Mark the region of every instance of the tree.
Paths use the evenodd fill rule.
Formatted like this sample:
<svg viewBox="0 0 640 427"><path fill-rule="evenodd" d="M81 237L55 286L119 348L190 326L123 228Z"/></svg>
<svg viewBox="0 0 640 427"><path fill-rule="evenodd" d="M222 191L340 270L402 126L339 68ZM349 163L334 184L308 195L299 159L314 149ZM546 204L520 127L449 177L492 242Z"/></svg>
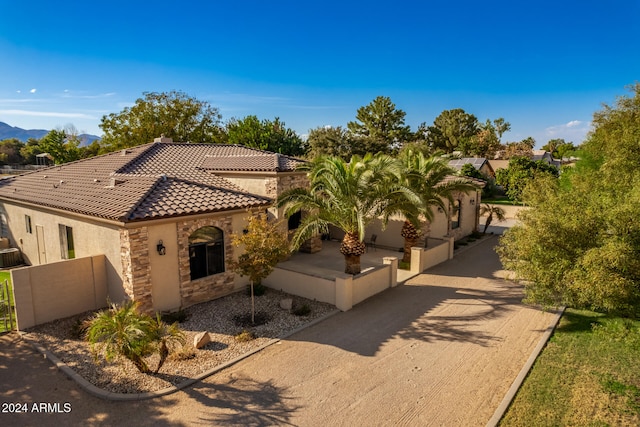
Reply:
<svg viewBox="0 0 640 427"><path fill-rule="evenodd" d="M340 126L336 127L319 127L311 130L307 139L309 150L307 154L308 158L314 158L322 155L327 156L339 157L346 161L353 155L350 135L348 131Z"/></svg>
<svg viewBox="0 0 640 427"><path fill-rule="evenodd" d="M252 323L255 323L254 284L258 284L272 272L276 264L284 260L289 253L289 244L280 222L270 222L265 214L258 214L247 217L248 224L246 228L247 232L240 234L232 234L232 244L237 247L244 246L244 253L239 256L237 261L231 262L231 269L243 276L247 276L250 281L252 311L251 315Z"/></svg>
<svg viewBox="0 0 640 427"><path fill-rule="evenodd" d="M427 141L434 150L441 150L450 153L464 147L468 140L478 133L479 127L478 120L474 115L466 113L463 109L454 109L452 110L444 110L434 121L433 125L427 128Z"/></svg>
<svg viewBox="0 0 640 427"><path fill-rule="evenodd" d="M532 157L533 153L533 149L535 145L535 139L531 137L528 137L518 142L511 142L506 144L503 155L503 159L510 159L514 157Z"/></svg>
<svg viewBox="0 0 640 427"><path fill-rule="evenodd" d="M480 210L480 215L488 215L483 230L483 234L486 234L486 232L493 220L495 214L496 219L500 222L505 220L505 210L498 206L493 206L487 203L483 203Z"/></svg>
<svg viewBox="0 0 640 427"><path fill-rule="evenodd" d="M80 159L79 140L73 133L69 134L64 130L57 129L59 130L52 130L39 141L39 149L44 153L49 153L56 164L66 163Z"/></svg>
<svg viewBox="0 0 640 427"><path fill-rule="evenodd" d="M180 91L160 92L143 92L144 98L137 99L134 106L125 108L119 113L112 113L102 117L100 126L104 133L101 142L103 151L107 152L148 143L163 135L180 142L215 143L224 141L224 132L220 124L221 116L218 109L213 107L207 102L198 100Z"/></svg>
<svg viewBox="0 0 640 427"><path fill-rule="evenodd" d="M509 129L510 125L508 122L504 122L504 119L495 119L493 124L488 118L484 125L479 125L476 134L472 135L470 138L463 140L459 147L464 154L477 157L493 158L498 150L501 149L500 136L504 131ZM500 121L498 127L494 123Z"/></svg>
<svg viewBox="0 0 640 427"><path fill-rule="evenodd" d="M24 148L25 144L16 138L11 138L0 141L0 162L6 164L23 164L24 160L21 154L21 150Z"/></svg>
<svg viewBox="0 0 640 427"><path fill-rule="evenodd" d="M581 158L575 168L567 169L558 180L546 176L526 188L522 197L532 207L520 215L521 224L508 231L501 240L498 251L505 268L513 270L518 278L525 281L527 301L548 305L561 304L636 317L640 316L640 223L636 220L640 215L640 152L638 144L640 137L640 83L632 86L633 97L620 97L613 107L605 105L602 111L596 112L592 121L594 129L583 144Z"/></svg>
<svg viewBox="0 0 640 427"><path fill-rule="evenodd" d="M422 218L431 223L434 218L433 207L440 207L443 211L447 211L446 201L453 205L454 193L474 191L477 187L464 178L449 180L446 179L455 174L455 170L449 167L444 158L438 155L427 157L421 152L405 151L399 159L402 165L402 184L416 194L418 203L410 199L406 199L407 204L401 206L401 211L406 219L401 230L401 234L405 239L403 261L408 263L411 259L411 248L415 246L421 234L420 230L416 226Z"/></svg>
<svg viewBox="0 0 640 427"><path fill-rule="evenodd" d="M280 121L277 117L272 121L267 119L260 121L255 114L240 120L234 119L230 120L227 125L227 142L231 144L238 144L253 148L294 156L303 156L307 150L304 141L292 130L286 127L285 123Z"/></svg>
<svg viewBox="0 0 640 427"><path fill-rule="evenodd" d="M412 136L409 126L405 125L405 112L397 108L389 97L377 96L369 105L358 108L355 121L349 122L347 126L353 138L353 153L361 156L367 153L376 153L380 152L389 154L395 151Z"/></svg>
<svg viewBox="0 0 640 427"><path fill-rule="evenodd" d="M561 159L577 149L572 142L567 142L563 139L551 139L541 148L551 153L554 158Z"/></svg>
<svg viewBox="0 0 640 427"><path fill-rule="evenodd" d="M36 156L43 153L39 146L40 140L33 138L29 138L24 145L20 150L20 154L23 159L24 164L37 164L37 160Z"/></svg>
<svg viewBox="0 0 640 427"><path fill-rule="evenodd" d="M138 303L134 301L127 301L121 307L113 303L109 309L98 312L87 324L86 337L96 358L99 352L103 352L105 358L108 362L118 357L124 357L132 362L140 372L145 373L151 372L144 358L157 350L160 354L159 364L155 372L157 373L169 354L169 346L174 342L184 343L184 335L177 325L167 326L158 316L155 320L148 315L138 312Z"/></svg>
<svg viewBox="0 0 640 427"><path fill-rule="evenodd" d="M504 187L507 195L512 201L522 201L522 193L525 187L534 177L546 174L558 178L559 172L557 168L541 160L533 161L525 157L514 157L510 159L508 167L504 169L499 169L496 173L496 183Z"/></svg>
<svg viewBox="0 0 640 427"><path fill-rule="evenodd" d="M401 165L390 156L380 153L374 155L370 153L362 157L354 155L348 163L337 157L320 156L305 166L310 183L309 188L298 188L289 190L280 195L277 201L277 207L284 207L287 217L303 209L304 213L301 223L292 238L292 247L297 248L305 241L315 235L327 233L329 225L333 225L346 232L339 250L345 259L345 274L360 274L360 257L365 251L364 239L366 227L373 221L380 218L384 226L391 215L400 211L399 206L403 204L405 198L418 202L414 194L401 185Z"/></svg>

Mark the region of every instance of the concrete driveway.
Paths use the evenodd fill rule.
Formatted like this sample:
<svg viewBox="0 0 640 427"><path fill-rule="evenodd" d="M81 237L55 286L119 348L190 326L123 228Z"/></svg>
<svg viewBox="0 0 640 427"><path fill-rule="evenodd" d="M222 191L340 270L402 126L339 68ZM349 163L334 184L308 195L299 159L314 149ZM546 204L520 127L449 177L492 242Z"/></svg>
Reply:
<svg viewBox="0 0 640 427"><path fill-rule="evenodd" d="M493 248L497 238L489 237L476 246L463 249L455 258L356 306L350 311L336 315L289 338L189 388L166 397L139 402L113 402L100 400L88 395L28 348L5 337L0 338L0 403L70 402L71 411L67 413L0 414L2 425L151 425L158 426L223 425L281 425L314 426L334 425L481 426L486 424L543 335L553 324L555 316L521 304L522 287L505 280Z"/></svg>

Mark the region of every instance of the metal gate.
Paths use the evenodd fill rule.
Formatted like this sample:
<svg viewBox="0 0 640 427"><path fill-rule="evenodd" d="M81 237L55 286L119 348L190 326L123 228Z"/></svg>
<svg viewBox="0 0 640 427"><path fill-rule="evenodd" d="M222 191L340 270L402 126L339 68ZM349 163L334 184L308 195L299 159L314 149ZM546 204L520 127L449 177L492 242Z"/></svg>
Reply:
<svg viewBox="0 0 640 427"><path fill-rule="evenodd" d="M15 310L14 301L11 288L7 279L3 281L0 284L0 333L8 332L14 330L16 326Z"/></svg>

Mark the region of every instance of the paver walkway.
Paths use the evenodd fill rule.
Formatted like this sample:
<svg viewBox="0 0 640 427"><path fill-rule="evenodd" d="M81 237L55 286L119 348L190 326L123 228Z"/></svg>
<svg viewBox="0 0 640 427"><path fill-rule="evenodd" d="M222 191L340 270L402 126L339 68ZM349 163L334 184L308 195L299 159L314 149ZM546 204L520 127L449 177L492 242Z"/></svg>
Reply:
<svg viewBox="0 0 640 427"><path fill-rule="evenodd" d="M455 258L395 288L391 289L299 333L191 387L170 396L139 402L108 402L88 395L23 345L9 346L7 336L0 338L0 402L70 402L72 412L55 414L0 414L1 425L152 425L156 426L209 425L293 425L300 426L405 425L484 426L490 418L543 334L553 323L554 315L521 304L522 288L503 279L498 260L492 248L498 239L490 238L477 246L466 249Z"/></svg>

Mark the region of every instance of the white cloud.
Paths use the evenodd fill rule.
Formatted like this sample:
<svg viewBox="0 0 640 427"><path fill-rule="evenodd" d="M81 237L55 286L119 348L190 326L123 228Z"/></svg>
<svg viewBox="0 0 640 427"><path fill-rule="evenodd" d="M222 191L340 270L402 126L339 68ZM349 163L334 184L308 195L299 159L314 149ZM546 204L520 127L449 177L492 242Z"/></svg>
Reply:
<svg viewBox="0 0 640 427"><path fill-rule="evenodd" d="M86 114L80 113L73 113L51 112L36 111L16 110L0 110L0 114L13 115L18 116L41 117L55 117L59 118L82 119L97 119L94 117Z"/></svg>
<svg viewBox="0 0 640 427"><path fill-rule="evenodd" d="M30 93L33 93L31 94L36 93L36 89L34 88L30 90Z"/></svg>
<svg viewBox="0 0 640 427"><path fill-rule="evenodd" d="M587 121L573 120L563 124L551 126L545 129L545 136L549 139L559 139L559 138L579 144L584 140L591 127L591 122Z"/></svg>
<svg viewBox="0 0 640 427"><path fill-rule="evenodd" d="M21 90L17 90L16 93L19 93L17 94L21 93Z"/></svg>

